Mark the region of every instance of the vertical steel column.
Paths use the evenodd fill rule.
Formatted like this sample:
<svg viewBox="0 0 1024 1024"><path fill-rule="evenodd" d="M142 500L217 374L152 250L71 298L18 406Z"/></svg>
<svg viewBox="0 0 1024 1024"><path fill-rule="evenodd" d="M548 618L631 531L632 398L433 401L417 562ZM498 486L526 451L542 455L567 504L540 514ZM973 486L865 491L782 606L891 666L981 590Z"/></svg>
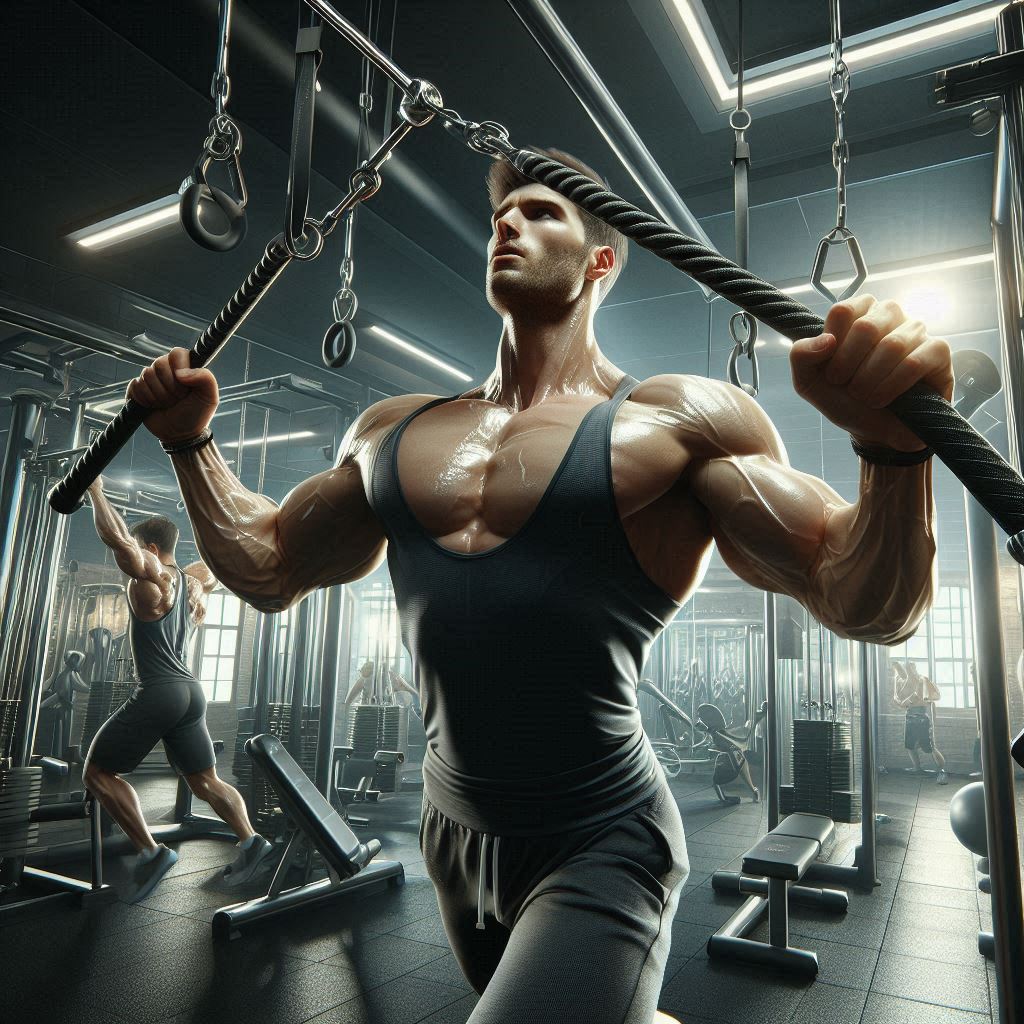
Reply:
<svg viewBox="0 0 1024 1024"><path fill-rule="evenodd" d="M315 785L330 801L331 769L333 756L337 705L338 663L341 649L343 613L346 595L344 586L335 586L328 589L326 606L320 698L320 726L316 756Z"/></svg>
<svg viewBox="0 0 1024 1024"><path fill-rule="evenodd" d="M305 671L305 658L308 640L308 631L312 597L305 597L296 608L296 641L291 647L291 670L289 674L291 678L290 725L289 741L287 745L288 751L298 763L302 760L301 726L303 710L305 706L304 693L306 684Z"/></svg>
<svg viewBox="0 0 1024 1024"><path fill-rule="evenodd" d="M764 603L765 625L765 675L767 710L765 722L765 776L764 787L767 795L768 831L772 831L779 823L779 805L780 801L779 782L780 735L778 727L778 718L776 676L777 659L776 598L772 592L765 591Z"/></svg>
<svg viewBox="0 0 1024 1024"><path fill-rule="evenodd" d="M55 513L46 501L42 507L40 520L37 527L39 558L34 600L29 612L31 627L24 630L29 645L19 668L23 677L23 699L29 703L24 746L25 765L29 761L38 724L39 710L45 677L46 657L50 632L53 627L54 598L59 564L65 553L69 521L69 517ZM71 403L71 422L66 444L68 450L77 448L81 442L85 404L76 400ZM45 478L40 480L41 489L45 492L49 490L50 480Z"/></svg>
<svg viewBox="0 0 1024 1024"><path fill-rule="evenodd" d="M24 493L26 461L34 446L42 418L42 411L47 399L44 394L25 389L17 391L11 396L13 410L7 444L0 473L0 597L3 601L3 617L0 621L0 638L11 636L8 630L9 616L13 611L12 602L7 597L12 578L12 570L16 555L16 535L21 519L19 515Z"/></svg>
<svg viewBox="0 0 1024 1024"><path fill-rule="evenodd" d="M1024 973L1019 968L1020 951L1024 948L1024 911L1021 892L1019 846L1010 741L1010 732L1000 616L999 564L994 525L984 509L965 491L968 532L968 555L973 611L975 650L980 695L981 743L990 870L1000 1024L1016 1024L1024 1018Z"/></svg>
<svg viewBox="0 0 1024 1024"><path fill-rule="evenodd" d="M861 789L862 801L861 844L857 854L856 863L861 876L861 883L864 888L872 888L880 884L877 874L876 859L876 772L874 730L874 721L876 710L873 692L871 665L872 660L869 646L861 641L858 645L859 661L859 689L861 713L860 730L861 752Z"/></svg>
<svg viewBox="0 0 1024 1024"><path fill-rule="evenodd" d="M1024 212L1024 84L1019 82L1003 92L1003 115L1000 119L996 151L991 221L995 261L995 278L998 296L1006 417L1009 439L1009 460L1019 471L1024 463L1024 420L1017 405L1024 396L1024 326L1021 321L1024 302L1020 269L1024 260L1024 234L1021 229ZM1015 1L1004 8L996 19L998 53L1003 54L1024 49L1024 4Z"/></svg>

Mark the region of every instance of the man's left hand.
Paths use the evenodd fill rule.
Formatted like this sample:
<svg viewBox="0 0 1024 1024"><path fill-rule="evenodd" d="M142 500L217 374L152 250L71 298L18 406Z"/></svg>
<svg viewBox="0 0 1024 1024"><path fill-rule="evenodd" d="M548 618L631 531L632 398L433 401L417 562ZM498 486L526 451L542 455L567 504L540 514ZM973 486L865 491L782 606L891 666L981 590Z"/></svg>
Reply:
<svg viewBox="0 0 1024 1024"><path fill-rule="evenodd" d="M825 335L799 341L793 344L789 358L796 393L865 445L878 445L908 452L919 451L926 445L885 407L919 381L951 401L954 382L950 348L946 341L930 337L924 324L907 318L896 302L878 301L867 293L832 306L825 321Z"/></svg>

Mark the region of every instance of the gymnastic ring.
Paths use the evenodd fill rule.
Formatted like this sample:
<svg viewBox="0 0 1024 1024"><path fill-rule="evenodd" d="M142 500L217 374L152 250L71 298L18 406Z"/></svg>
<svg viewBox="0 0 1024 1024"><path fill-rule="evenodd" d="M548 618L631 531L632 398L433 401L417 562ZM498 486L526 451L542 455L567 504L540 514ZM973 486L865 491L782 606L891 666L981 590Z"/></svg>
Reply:
<svg viewBox="0 0 1024 1024"><path fill-rule="evenodd" d="M348 365L354 357L357 349L357 340L356 331L351 321L334 322L325 333L323 341L322 357L325 365L331 368L340 369Z"/></svg>
<svg viewBox="0 0 1024 1024"><path fill-rule="evenodd" d="M247 226L245 210L242 204L228 193L218 187L193 181L183 192L179 205L179 218L187 234L198 244L211 251L226 252L235 248L245 237ZM227 231L218 234L209 230L201 221L200 210L204 202L215 204L228 221Z"/></svg>

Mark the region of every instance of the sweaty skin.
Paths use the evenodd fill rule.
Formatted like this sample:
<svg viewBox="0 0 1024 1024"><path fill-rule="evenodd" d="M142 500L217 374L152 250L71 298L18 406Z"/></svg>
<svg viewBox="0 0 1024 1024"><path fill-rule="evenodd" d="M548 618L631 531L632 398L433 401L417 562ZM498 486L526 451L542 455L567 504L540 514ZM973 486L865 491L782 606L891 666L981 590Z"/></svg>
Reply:
<svg viewBox="0 0 1024 1024"><path fill-rule="evenodd" d="M791 595L839 636L895 645L913 632L933 597L935 540L930 461L904 469L861 464L859 500L850 505L824 482L793 469L772 423L752 398L728 384L687 375L663 374L641 382L619 409L613 429L611 459L615 499L630 543L643 571L674 600L683 602L702 580L714 542L732 571L755 586ZM487 279L488 299L504 321L495 370L480 387L415 418L399 444L398 471L405 498L422 528L442 546L464 554L486 551L516 535L536 508L587 410L610 398L624 374L601 353L592 327L602 282L615 264L611 247L587 246L583 224L573 204L538 184L511 192L494 219ZM380 401L360 415L345 436L335 467L300 484L278 505L243 488L213 444L171 457L201 553L224 585L262 611L283 610L316 588L361 578L381 564L388 540L365 499L374 457L388 430L435 396L405 395ZM864 295L831 308L822 337L799 341L790 352L796 392L864 443L911 451L923 446L884 406L920 379L949 397L953 386L948 346L889 303ZM133 380L128 396L154 409L146 426L165 442L194 438L211 420L217 404L216 382L208 370L189 370L186 350L174 349Z"/></svg>

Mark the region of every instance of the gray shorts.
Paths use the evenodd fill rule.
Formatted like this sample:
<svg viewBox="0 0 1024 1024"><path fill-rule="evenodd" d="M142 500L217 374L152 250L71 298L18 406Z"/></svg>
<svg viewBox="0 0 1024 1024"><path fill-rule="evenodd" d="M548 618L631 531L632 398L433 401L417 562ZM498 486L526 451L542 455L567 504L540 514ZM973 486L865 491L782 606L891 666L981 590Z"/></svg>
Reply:
<svg viewBox="0 0 1024 1024"><path fill-rule="evenodd" d="M558 835L522 838L485 836L449 819L425 799L419 837L427 871L435 886L445 931L462 972L481 998L468 1024L559 1024L574 1019L598 1024L650 1024L657 1005L671 940L671 922L689 869L683 828L675 801L665 785L654 799L626 814L610 814L606 823ZM477 927L482 908L485 928Z"/></svg>
<svg viewBox="0 0 1024 1024"><path fill-rule="evenodd" d="M139 684L129 697L97 732L89 751L88 760L99 767L117 774L132 772L162 739L169 762L181 774L188 775L211 768L216 762L213 744L206 723L206 696L199 681L183 678Z"/></svg>

